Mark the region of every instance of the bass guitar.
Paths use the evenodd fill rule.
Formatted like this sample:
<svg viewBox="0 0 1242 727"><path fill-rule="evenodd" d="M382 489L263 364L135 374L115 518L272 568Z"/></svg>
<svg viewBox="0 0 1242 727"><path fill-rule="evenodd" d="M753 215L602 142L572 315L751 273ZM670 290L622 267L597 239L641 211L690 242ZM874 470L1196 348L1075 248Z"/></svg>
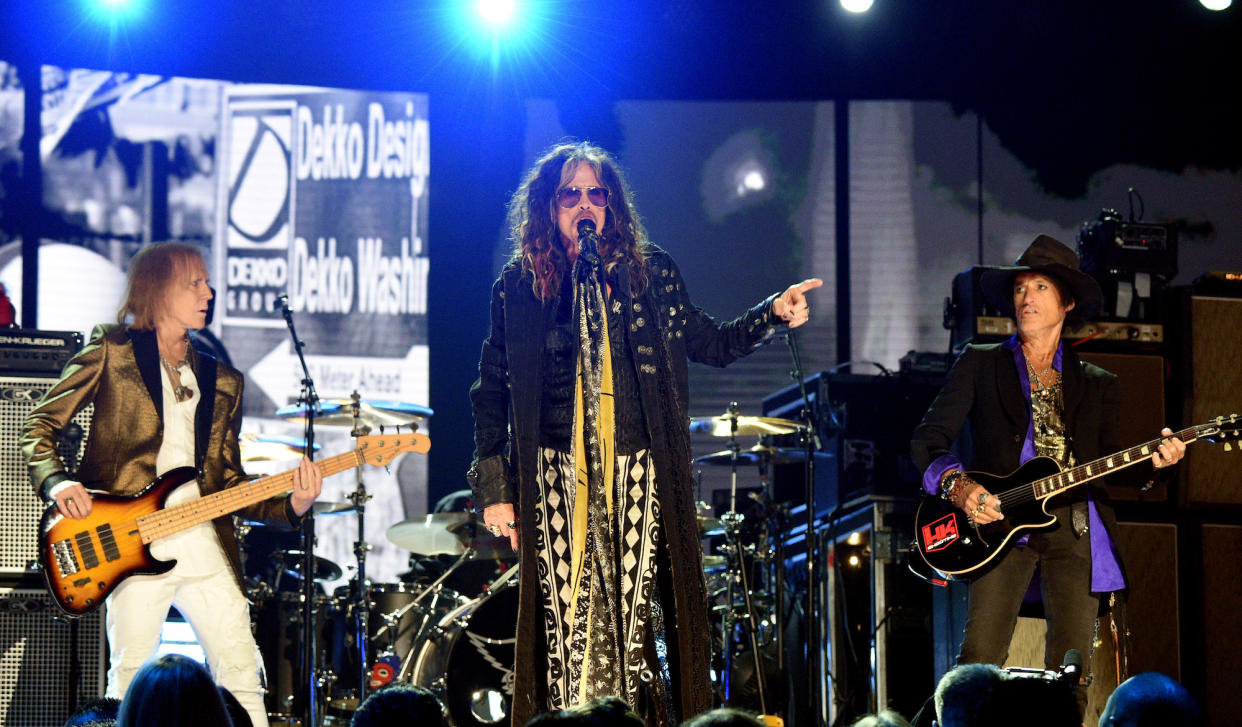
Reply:
<svg viewBox="0 0 1242 727"><path fill-rule="evenodd" d="M150 542L293 490L293 470L254 480L170 507L163 507L167 496L179 486L196 478L194 467L180 467L163 474L137 494L125 496L92 491L92 512L82 520L62 517L54 503L42 513L39 532L39 560L49 591L59 607L69 616L82 616L94 610L128 576L162 574L172 569L177 561L156 559L150 554ZM363 465L386 465L402 452L426 453L431 446L427 435L407 433L359 437L356 449L319 461L324 477Z"/></svg>
<svg viewBox="0 0 1242 727"><path fill-rule="evenodd" d="M1003 553L1016 536L1053 525L1057 519L1047 509L1049 500L1058 494L1129 466L1149 460L1163 439L1159 438L1128 449L1063 471L1055 460L1047 457L1035 457L1005 477L982 472L965 473L999 500L1003 518L980 526L973 523L962 510L951 505L938 496L925 496L915 515L915 547L928 566L947 576L964 576L982 568ZM1242 417L1236 414L1227 417L1218 417L1207 423L1185 429L1172 435L1187 444L1199 441L1223 443L1228 450L1231 442L1242 438Z"/></svg>

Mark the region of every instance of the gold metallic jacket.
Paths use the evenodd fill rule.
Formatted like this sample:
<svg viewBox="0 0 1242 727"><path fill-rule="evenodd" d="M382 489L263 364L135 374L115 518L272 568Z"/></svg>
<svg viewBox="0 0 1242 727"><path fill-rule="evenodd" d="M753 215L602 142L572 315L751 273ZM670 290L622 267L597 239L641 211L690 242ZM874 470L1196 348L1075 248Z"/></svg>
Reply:
<svg viewBox="0 0 1242 727"><path fill-rule="evenodd" d="M26 418L20 443L36 492L45 499L49 488L66 479L80 480L87 489L122 495L137 494L156 479L156 458L163 439L162 389L158 351L154 331L142 331L115 324L96 326L89 343L66 365L60 379ZM251 479L242 469L238 439L242 415L243 376L237 371L196 350L193 365L202 395L195 415L195 465L203 496ZM86 446L76 473L68 473L57 449L58 437L77 412L90 403L95 405ZM299 521L285 495L255 504L236 513L244 518L290 527ZM212 521L240 585L243 578L231 515Z"/></svg>

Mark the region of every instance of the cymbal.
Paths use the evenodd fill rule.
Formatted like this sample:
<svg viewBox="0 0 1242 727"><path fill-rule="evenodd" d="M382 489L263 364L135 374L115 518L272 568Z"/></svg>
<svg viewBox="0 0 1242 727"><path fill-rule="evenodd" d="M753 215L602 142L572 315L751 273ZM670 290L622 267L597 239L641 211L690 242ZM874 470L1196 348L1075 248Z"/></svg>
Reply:
<svg viewBox="0 0 1242 727"><path fill-rule="evenodd" d="M767 446L762 444L757 444L749 448L738 452L737 464L756 465L766 461L772 463L789 463L805 461L805 450L799 449ZM697 457L694 461L700 464L729 466L732 462L732 451L726 449Z"/></svg>
<svg viewBox="0 0 1242 727"><path fill-rule="evenodd" d="M331 515L345 513L354 511L356 508L352 502L328 501L317 501L313 503L312 509L315 516Z"/></svg>
<svg viewBox="0 0 1242 727"><path fill-rule="evenodd" d="M431 408L411 403L383 400L362 400L359 405L359 422L374 427L408 426L431 417L434 413ZM352 401L347 399L321 400L318 413L315 417L316 423L327 426L353 426ZM276 410L276 416L290 421L304 421L307 409L304 405L291 405Z"/></svg>
<svg viewBox="0 0 1242 727"><path fill-rule="evenodd" d="M405 520L390 526L386 532L387 539L398 547L422 555L460 555L464 550L464 546L454 529L470 520L470 514L465 512L451 512L429 514Z"/></svg>
<svg viewBox="0 0 1242 727"><path fill-rule="evenodd" d="M704 570L710 572L720 570L727 566L727 557L722 555L704 555L703 560Z"/></svg>
<svg viewBox="0 0 1242 727"><path fill-rule="evenodd" d="M721 535L724 534L723 522L718 518L701 515L697 515L697 519L702 537Z"/></svg>
<svg viewBox="0 0 1242 727"><path fill-rule="evenodd" d="M305 451L306 443L303 438L277 435L243 433L238 437L242 462L269 461L282 461L301 457ZM319 451L322 447L317 442L312 449Z"/></svg>
<svg viewBox="0 0 1242 727"><path fill-rule="evenodd" d="M789 434L798 431L803 425L799 422L782 418L733 415L727 413L719 416L699 417L690 418L689 432L706 434L717 437L729 437L735 434L740 436ZM735 418L737 423L736 433L733 430L732 423Z"/></svg>
<svg viewBox="0 0 1242 727"><path fill-rule="evenodd" d="M290 576L301 579L303 550L282 550L273 553L273 558L283 565L284 573ZM319 581L333 581L342 577L342 569L330 560L317 555L313 558L315 563L314 580Z"/></svg>

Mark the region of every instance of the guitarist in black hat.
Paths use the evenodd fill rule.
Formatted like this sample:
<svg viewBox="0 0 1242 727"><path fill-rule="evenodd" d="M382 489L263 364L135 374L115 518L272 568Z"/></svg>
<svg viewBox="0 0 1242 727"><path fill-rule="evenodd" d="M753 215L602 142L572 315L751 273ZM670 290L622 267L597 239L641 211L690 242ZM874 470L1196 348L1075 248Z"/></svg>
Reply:
<svg viewBox="0 0 1242 727"><path fill-rule="evenodd" d="M1120 386L1115 375L1079 359L1061 337L1064 326L1076 327L1102 310L1103 295L1095 280L1079 270L1076 253L1047 235L1039 235L1013 266L986 271L980 283L990 304L1015 318L1018 333L1002 344L968 346L959 357L945 385L913 435L912 454L924 473L923 488L964 511L976 527L1006 518L1000 498L970 477L950 448L965 423L970 423L974 470L1007 474L1038 455L1054 458L1063 469L1119 451ZM1056 668L1069 648L1088 654L1101 594L1126 589L1126 580L1114 537L1116 520L1103 492L1089 484L1055 496L1048 508L1057 525L1030 533L972 575L965 637L958 663L1005 663L1022 599L1038 565L1047 623L1045 667ZM1186 446L1166 428L1149 464L1140 463L1117 474L1150 481L1154 470L1171 466L1183 457ZM1085 690L1080 690L1080 707L1085 701Z"/></svg>

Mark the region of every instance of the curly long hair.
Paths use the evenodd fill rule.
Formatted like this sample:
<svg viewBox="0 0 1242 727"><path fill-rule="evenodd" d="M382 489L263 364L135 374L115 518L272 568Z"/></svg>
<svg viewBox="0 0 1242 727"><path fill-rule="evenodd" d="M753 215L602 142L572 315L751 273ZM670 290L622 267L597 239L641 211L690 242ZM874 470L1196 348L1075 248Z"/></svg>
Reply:
<svg viewBox="0 0 1242 727"><path fill-rule="evenodd" d="M619 264L630 264L632 293L637 294L645 290L647 283L644 261L648 240L640 218L634 207L632 193L618 164L608 152L587 142L565 142L554 145L538 159L510 200L507 221L514 248L513 262L531 277L534 295L543 302L557 296L563 276L569 271L570 264L556 224L555 194L574 174L579 164L589 164L609 193L604 225L600 233L600 254L606 272L610 272Z"/></svg>

